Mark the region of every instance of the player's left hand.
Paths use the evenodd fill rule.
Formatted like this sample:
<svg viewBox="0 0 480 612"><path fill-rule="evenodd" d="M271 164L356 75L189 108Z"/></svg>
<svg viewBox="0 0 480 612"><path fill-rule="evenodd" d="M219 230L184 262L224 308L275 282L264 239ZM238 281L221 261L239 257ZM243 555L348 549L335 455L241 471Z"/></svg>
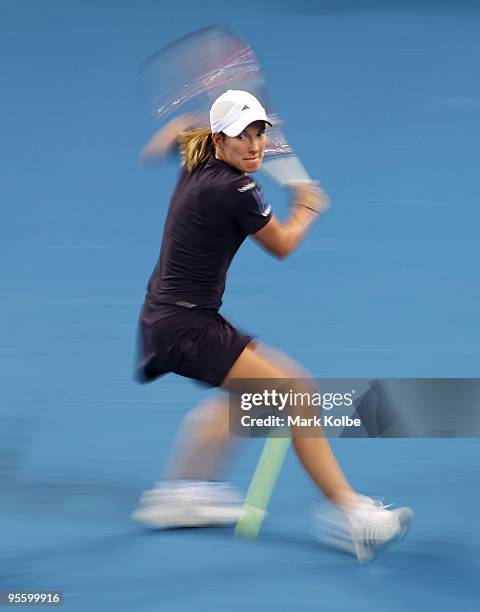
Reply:
<svg viewBox="0 0 480 612"><path fill-rule="evenodd" d="M173 119L164 126L158 130L145 146L140 154L140 159L144 161L161 159L167 155L178 143L178 137L181 132L196 128L200 126L202 121L202 115L191 113L186 113Z"/></svg>

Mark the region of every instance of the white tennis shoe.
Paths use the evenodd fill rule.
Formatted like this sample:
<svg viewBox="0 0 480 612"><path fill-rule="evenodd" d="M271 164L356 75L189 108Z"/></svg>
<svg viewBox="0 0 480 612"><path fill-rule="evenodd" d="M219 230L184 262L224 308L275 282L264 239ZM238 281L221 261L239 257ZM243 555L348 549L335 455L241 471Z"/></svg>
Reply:
<svg viewBox="0 0 480 612"><path fill-rule="evenodd" d="M206 481L192 481L180 480L161 482L157 483L153 489L145 491L141 496L138 508L131 515L132 519L152 529L164 529L188 527L224 526L236 524L243 511L242 497L237 491L225 483Z"/></svg>
<svg viewBox="0 0 480 612"><path fill-rule="evenodd" d="M400 539L407 531L414 517L413 511L407 507L389 510L390 506L384 506L382 502L363 496L358 495L358 502L350 511L342 512L336 507L323 505L318 507L315 513L317 539L323 543L354 555L362 563L371 560L379 549Z"/></svg>

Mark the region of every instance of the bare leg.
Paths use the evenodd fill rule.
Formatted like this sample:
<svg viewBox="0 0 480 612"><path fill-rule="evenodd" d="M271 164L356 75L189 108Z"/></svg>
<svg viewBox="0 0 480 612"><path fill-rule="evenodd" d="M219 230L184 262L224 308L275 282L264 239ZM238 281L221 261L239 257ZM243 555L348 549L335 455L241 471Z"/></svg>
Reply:
<svg viewBox="0 0 480 612"><path fill-rule="evenodd" d="M210 399L191 410L184 420L174 445L174 449L168 465L165 476L168 479L196 479L209 480L218 478L219 467L224 467L227 451L231 449L229 431L228 398L223 396Z"/></svg>
<svg viewBox="0 0 480 612"><path fill-rule="evenodd" d="M314 482L331 501L340 506L348 506L356 501L356 495L346 479L333 454L326 437L303 437L292 429L292 443L299 459L305 469ZM307 374L287 358L280 355L281 367L273 364L260 354L261 350L255 351L247 347L232 368L222 386L228 390L230 379L247 379L262 378L266 379L285 378L306 378ZM270 351L270 357L274 354Z"/></svg>
<svg viewBox="0 0 480 612"><path fill-rule="evenodd" d="M189 480L216 480L221 478L221 470L226 467L226 463L236 441L229 436L229 409L228 398L225 394L214 398L210 398L192 409L185 417L173 445L173 449L164 473L164 478L168 480L184 479ZM309 378L308 373L302 371L298 365L286 356L264 345L258 345L254 340L249 346L251 350L255 350L271 363L275 363L278 369L294 372L298 378Z"/></svg>
<svg viewBox="0 0 480 612"><path fill-rule="evenodd" d="M187 415L176 441L173 454L167 469L166 477L172 479L202 479L206 480L218 478L218 473L232 442L229 433L228 399L223 396L199 405ZM292 443L301 463L314 482L330 500L341 506L350 504L355 501L356 496L338 464L333 454L327 439L323 437L308 438L298 435L292 430ZM222 386L227 391L230 379L241 378L263 378L267 379L286 378L308 379L311 375L286 356L263 345L252 345L247 347L229 372Z"/></svg>

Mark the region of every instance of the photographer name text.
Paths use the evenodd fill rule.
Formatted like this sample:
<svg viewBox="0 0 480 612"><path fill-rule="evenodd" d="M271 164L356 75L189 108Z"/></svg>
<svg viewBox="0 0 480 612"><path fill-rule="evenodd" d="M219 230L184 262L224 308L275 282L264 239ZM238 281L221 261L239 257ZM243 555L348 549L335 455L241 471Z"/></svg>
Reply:
<svg viewBox="0 0 480 612"><path fill-rule="evenodd" d="M344 415L337 417L330 415L325 415L305 418L303 417L290 415L283 417L275 415L270 415L262 417L254 417L250 415L243 415L241 418L241 425L244 427L335 427L361 427L361 419Z"/></svg>

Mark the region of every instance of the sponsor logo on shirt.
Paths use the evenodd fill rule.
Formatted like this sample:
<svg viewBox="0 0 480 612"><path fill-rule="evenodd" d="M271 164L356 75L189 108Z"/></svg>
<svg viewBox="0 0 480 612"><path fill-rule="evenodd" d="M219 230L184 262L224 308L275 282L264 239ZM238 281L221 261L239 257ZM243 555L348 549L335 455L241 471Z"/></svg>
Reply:
<svg viewBox="0 0 480 612"><path fill-rule="evenodd" d="M268 204L266 208L265 209L260 211L262 215L262 216L266 217L270 214L271 210L271 205Z"/></svg>
<svg viewBox="0 0 480 612"><path fill-rule="evenodd" d="M238 188L239 193L240 192L244 192L248 190L252 189L256 187L256 183L254 181L243 186Z"/></svg>
<svg viewBox="0 0 480 612"><path fill-rule="evenodd" d="M252 193L253 196L258 206L258 210L262 216L266 217L270 214L271 210L271 205L266 202L261 189L256 188Z"/></svg>

